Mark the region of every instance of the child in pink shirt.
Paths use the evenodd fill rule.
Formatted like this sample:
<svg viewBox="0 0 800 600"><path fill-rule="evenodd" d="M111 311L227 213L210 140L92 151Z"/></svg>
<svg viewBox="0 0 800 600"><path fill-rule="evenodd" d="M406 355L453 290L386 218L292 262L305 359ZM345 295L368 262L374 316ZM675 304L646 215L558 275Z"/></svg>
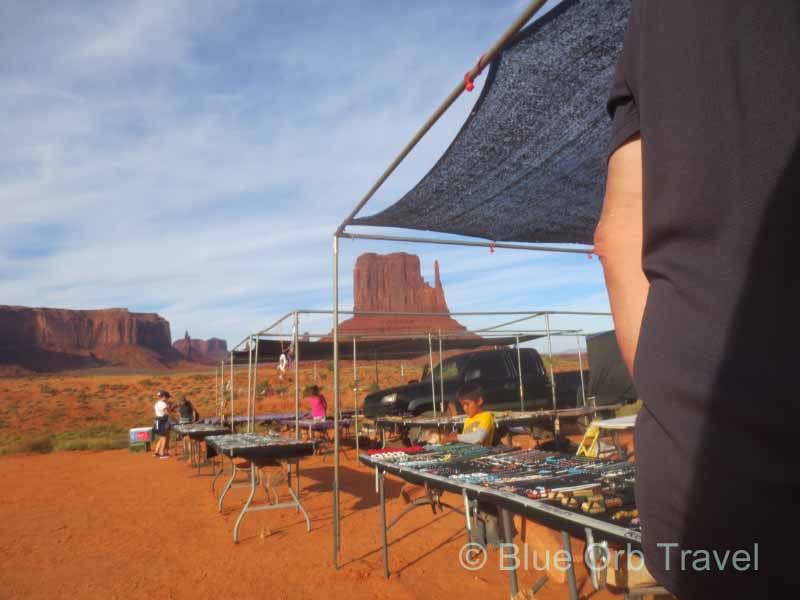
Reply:
<svg viewBox="0 0 800 600"><path fill-rule="evenodd" d="M311 407L312 418L322 420L326 419L327 407L327 403L323 395L320 394L320 390L318 386L314 385L311 389L311 394L307 399Z"/></svg>

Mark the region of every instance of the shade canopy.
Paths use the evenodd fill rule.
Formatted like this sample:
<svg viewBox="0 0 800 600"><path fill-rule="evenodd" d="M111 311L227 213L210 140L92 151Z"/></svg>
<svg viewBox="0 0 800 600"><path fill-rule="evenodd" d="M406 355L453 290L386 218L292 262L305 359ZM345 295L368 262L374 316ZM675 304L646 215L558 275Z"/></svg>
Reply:
<svg viewBox="0 0 800 600"><path fill-rule="evenodd" d="M356 358L360 360L408 360L429 354L430 345L427 336L368 339L356 340L355 349ZM527 334L528 335L497 337L442 337L442 351L467 350L497 346L507 346L515 344L518 340L522 343L540 338L541 335ZM333 343L329 340L319 341L299 341L299 357L301 361L328 360L333 359ZM277 340L261 339L258 344L258 352L259 362L273 362L279 360L281 354L288 352L290 345L284 341ZM353 340L339 341L339 360L352 360L354 352ZM234 359L237 364L246 364L249 359L249 350L234 352ZM438 338L435 334L432 338L434 351L438 353Z"/></svg>
<svg viewBox="0 0 800 600"><path fill-rule="evenodd" d="M353 219L351 224L435 231L500 241L591 244L600 212L605 183L606 157L611 123L604 107L616 61L621 48L631 0L566 0L522 31L493 61L482 92L462 129L432 170L398 202L377 214Z"/></svg>

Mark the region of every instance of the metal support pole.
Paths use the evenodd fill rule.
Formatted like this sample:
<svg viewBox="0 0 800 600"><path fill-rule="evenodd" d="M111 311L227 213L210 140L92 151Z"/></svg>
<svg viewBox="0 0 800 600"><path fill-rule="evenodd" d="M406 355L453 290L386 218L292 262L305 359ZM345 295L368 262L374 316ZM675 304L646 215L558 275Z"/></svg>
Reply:
<svg viewBox="0 0 800 600"><path fill-rule="evenodd" d="M434 418L437 412L436 409L435 384L434 370L432 350L432 342L431 335L429 332L428 336L429 346L429 360L431 380L432 403Z"/></svg>
<svg viewBox="0 0 800 600"><path fill-rule="evenodd" d="M252 334L248 340L248 381L247 386L246 421L245 431L249 433L251 432L250 426L251 404L252 374L253 349L252 342Z"/></svg>
<svg viewBox="0 0 800 600"><path fill-rule="evenodd" d="M252 418L251 416L251 432L255 432L255 425L256 405L258 384L257 383L258 364L259 354L259 345L260 335L255 335L255 353L254 364L253 387Z"/></svg>
<svg viewBox="0 0 800 600"><path fill-rule="evenodd" d="M384 576L387 580L390 574L388 562L388 548L386 516L384 481L385 474L379 471L378 476L379 497L381 510L382 548L384 571Z"/></svg>
<svg viewBox="0 0 800 600"><path fill-rule="evenodd" d="M334 235L333 240L333 353L334 371L333 375L334 393L334 470L333 493L333 562L334 568L339 569L338 557L340 546L339 484L339 411L340 407L339 388L339 350L338 346L339 328L338 322L339 318L339 283L338 279L339 255L339 240L338 235Z"/></svg>
<svg viewBox="0 0 800 600"><path fill-rule="evenodd" d="M586 397L584 377L583 373L582 358L582 349L580 339L580 335L576 334L576 339L578 346L579 374L580 372L581 390L582 396L583 406L586 407Z"/></svg>
<svg viewBox="0 0 800 600"><path fill-rule="evenodd" d="M215 404L215 409L214 416L218 417L220 401L219 394L219 369L215 365L215 384L214 388L215 388L214 394Z"/></svg>
<svg viewBox="0 0 800 600"><path fill-rule="evenodd" d="M220 423L224 423L224 406L225 402L224 391L224 381L225 375L224 370L225 362L222 358L220 369L220 398L219 411Z"/></svg>
<svg viewBox="0 0 800 600"><path fill-rule="evenodd" d="M505 509L500 509L503 529L503 536L506 547L510 547L513 543L513 540L511 534L512 529L510 513ZM509 578L512 598L516 598L519 591L516 568L511 568L509 571Z"/></svg>
<svg viewBox="0 0 800 600"><path fill-rule="evenodd" d="M444 390L443 367L442 345L441 328L438 331L439 356L440 378L440 411L444 414L445 409L444 402Z"/></svg>
<svg viewBox="0 0 800 600"><path fill-rule="evenodd" d="M401 376L401 380L404 380L404 363L401 359L400 364Z"/></svg>
<svg viewBox="0 0 800 600"><path fill-rule="evenodd" d="M356 454L358 454L360 450L359 439L358 390L357 358L357 344L355 336L353 339L353 392L354 414L354 428L355 434Z"/></svg>
<svg viewBox="0 0 800 600"><path fill-rule="evenodd" d="M523 379L521 357L520 345L519 338L519 334L516 337L516 346L518 362L519 386L520 408L523 412L525 410L524 397Z"/></svg>
<svg viewBox="0 0 800 600"><path fill-rule="evenodd" d="M232 433L235 433L235 423L234 400L234 354L231 350L230 367L230 392L231 414L231 429Z"/></svg>
<svg viewBox="0 0 800 600"><path fill-rule="evenodd" d="M295 400L295 433L296 439L299 439L299 422L300 392L299 383L300 375L299 366L300 362L299 339L298 331L299 323L298 314L295 310L294 315L294 329L293 333L294 355L294 368L295 380L294 384Z"/></svg>
<svg viewBox="0 0 800 600"><path fill-rule="evenodd" d="M554 375L553 364L552 341L550 330L550 326L549 313L545 313L545 318L548 352L550 363L549 367L551 383L552 398L553 410L557 411L556 386ZM560 432L560 421L556 411L554 421L554 437L557 437Z"/></svg>
<svg viewBox="0 0 800 600"><path fill-rule="evenodd" d="M574 558L572 553L570 535L565 531L561 531L562 543L564 551L568 554L567 580L570 596L570 600L579 600L574 564Z"/></svg>
<svg viewBox="0 0 800 600"><path fill-rule="evenodd" d="M317 383L317 363L318 362L314 361L313 366L313 378L315 383Z"/></svg>

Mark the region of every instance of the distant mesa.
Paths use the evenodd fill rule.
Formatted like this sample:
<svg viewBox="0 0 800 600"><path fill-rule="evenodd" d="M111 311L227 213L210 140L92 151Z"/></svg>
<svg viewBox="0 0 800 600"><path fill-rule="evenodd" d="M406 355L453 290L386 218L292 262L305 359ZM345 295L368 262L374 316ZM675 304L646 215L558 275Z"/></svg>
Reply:
<svg viewBox="0 0 800 600"><path fill-rule="evenodd" d="M366 252L358 257L354 270L354 312L379 312L440 313L436 316L415 315L410 316L358 315L341 323L339 331L345 334L362 333L398 333L451 331L466 331L465 327L450 316L439 272L438 260L434 262L435 273L434 286L430 285L422 279L419 256L403 253L380 254Z"/></svg>
<svg viewBox="0 0 800 600"><path fill-rule="evenodd" d="M207 340L197 339L191 338L187 330L183 338L173 343L173 348L186 360L192 362L205 363L209 364L216 363L224 358L228 353L226 341L218 338L211 338Z"/></svg>
<svg viewBox="0 0 800 600"><path fill-rule="evenodd" d="M170 368L184 363L186 359L172 345L169 321L154 313L135 313L123 308L92 310L76 310L49 308L36 308L0 305L0 371L10 373L29 371L46 372L103 367L121 367L135 369L153 369ZM225 340L197 340L202 357L214 356L220 347L225 350Z"/></svg>

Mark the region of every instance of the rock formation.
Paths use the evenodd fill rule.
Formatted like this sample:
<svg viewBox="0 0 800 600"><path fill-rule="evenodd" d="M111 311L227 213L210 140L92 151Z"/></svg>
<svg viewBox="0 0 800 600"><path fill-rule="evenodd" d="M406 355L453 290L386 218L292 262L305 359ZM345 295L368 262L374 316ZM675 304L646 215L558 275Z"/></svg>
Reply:
<svg viewBox="0 0 800 600"><path fill-rule="evenodd" d="M357 315L341 323L340 330L344 333L387 333L410 332L465 331L464 327L447 315L449 311L439 273L438 261L435 262L435 277L433 287L422 279L419 256L403 253L395 253L384 255L365 253L358 257L354 270L354 312L383 312L439 313L439 316L412 315L406 316Z"/></svg>
<svg viewBox="0 0 800 600"><path fill-rule="evenodd" d="M197 339L191 338L187 331L183 339L178 340L173 343L173 348L182 355L184 359L194 362L207 363L215 363L224 358L228 353L226 341L218 338L211 338L207 340Z"/></svg>
<svg viewBox="0 0 800 600"><path fill-rule="evenodd" d="M9 306L0 306L0 364L15 365L34 371L46 371L99 366L123 366L137 368L158 368L180 359L172 347L169 322L155 313L133 313L121 308L98 310L74 310Z"/></svg>

